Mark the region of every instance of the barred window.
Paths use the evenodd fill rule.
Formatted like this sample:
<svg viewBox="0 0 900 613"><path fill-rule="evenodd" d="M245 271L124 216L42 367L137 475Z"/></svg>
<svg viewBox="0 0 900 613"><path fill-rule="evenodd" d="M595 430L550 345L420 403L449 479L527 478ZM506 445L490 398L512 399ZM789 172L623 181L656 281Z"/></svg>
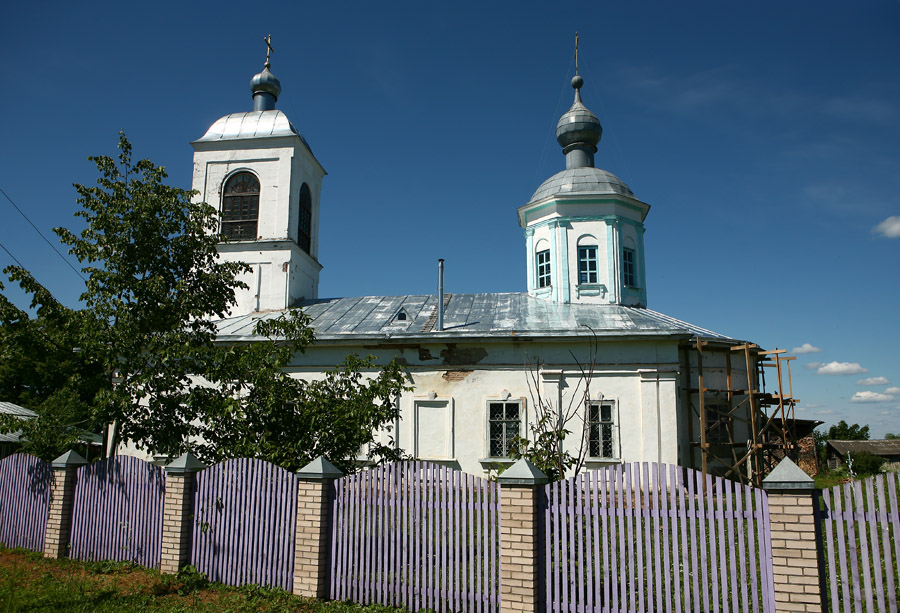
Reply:
<svg viewBox="0 0 900 613"><path fill-rule="evenodd" d="M592 402L589 406L589 456L596 458L615 458L613 405L609 403Z"/></svg>
<svg viewBox="0 0 900 613"><path fill-rule="evenodd" d="M539 288L547 287L551 285L551 275L550 254L550 250L543 250L536 253L537 269L537 279Z"/></svg>
<svg viewBox="0 0 900 613"><path fill-rule="evenodd" d="M311 227L312 207L310 191L308 186L305 182L301 187L299 205L299 217L298 236L297 243L305 252L310 253L311 245Z"/></svg>
<svg viewBox="0 0 900 613"><path fill-rule="evenodd" d="M598 282L597 263L597 246L584 246L578 248L578 284L594 284Z"/></svg>
<svg viewBox="0 0 900 613"><path fill-rule="evenodd" d="M489 421L489 456L498 458L509 457L513 440L520 434L521 414L521 401L492 401L488 403Z"/></svg>
<svg viewBox="0 0 900 613"><path fill-rule="evenodd" d="M240 172L230 177L225 184L223 191L223 197L221 221L221 235L225 238L232 240L255 240L257 236L257 226L259 205L260 187L259 180L250 172Z"/></svg>

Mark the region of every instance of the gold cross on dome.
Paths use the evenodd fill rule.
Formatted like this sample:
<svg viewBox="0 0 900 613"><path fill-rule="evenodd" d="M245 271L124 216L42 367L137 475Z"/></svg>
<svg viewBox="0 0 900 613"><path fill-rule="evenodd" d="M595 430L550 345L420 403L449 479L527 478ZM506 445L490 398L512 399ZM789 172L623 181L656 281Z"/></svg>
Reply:
<svg viewBox="0 0 900 613"><path fill-rule="evenodd" d="M264 42L266 43L267 49L265 66L268 67L270 66L270 53L274 53L274 49L271 44L271 33L266 37L264 37Z"/></svg>

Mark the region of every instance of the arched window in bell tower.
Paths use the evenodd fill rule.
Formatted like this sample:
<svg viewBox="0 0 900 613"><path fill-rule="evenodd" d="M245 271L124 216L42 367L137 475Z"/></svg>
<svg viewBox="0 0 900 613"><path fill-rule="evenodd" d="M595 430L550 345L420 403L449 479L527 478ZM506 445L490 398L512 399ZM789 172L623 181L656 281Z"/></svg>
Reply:
<svg viewBox="0 0 900 613"><path fill-rule="evenodd" d="M221 233L223 237L232 240L255 240L257 236L257 227L259 207L260 184L256 176L249 172L240 172L230 176L224 185L221 221Z"/></svg>
<svg viewBox="0 0 900 613"><path fill-rule="evenodd" d="M301 186L299 202L299 219L297 239L298 246L307 253L310 253L312 228L311 220L312 214L312 204L309 186L305 183Z"/></svg>

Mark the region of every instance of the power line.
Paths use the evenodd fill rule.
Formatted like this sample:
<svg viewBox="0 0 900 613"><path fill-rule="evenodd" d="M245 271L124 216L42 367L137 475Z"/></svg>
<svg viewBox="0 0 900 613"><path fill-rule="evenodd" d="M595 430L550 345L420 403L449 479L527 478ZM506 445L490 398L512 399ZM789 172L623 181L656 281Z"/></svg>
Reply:
<svg viewBox="0 0 900 613"><path fill-rule="evenodd" d="M6 192L0 187L0 191L12 205L42 238L59 256L66 264L82 281L87 282L87 280L65 257L47 238L28 217L16 204ZM26 268L20 263L18 264L23 268ZM8 253L10 252L4 248Z"/></svg>
<svg viewBox="0 0 900 613"><path fill-rule="evenodd" d="M2 248L20 267L24 269L25 268L23 264L4 246L2 242L0 242L0 248Z"/></svg>

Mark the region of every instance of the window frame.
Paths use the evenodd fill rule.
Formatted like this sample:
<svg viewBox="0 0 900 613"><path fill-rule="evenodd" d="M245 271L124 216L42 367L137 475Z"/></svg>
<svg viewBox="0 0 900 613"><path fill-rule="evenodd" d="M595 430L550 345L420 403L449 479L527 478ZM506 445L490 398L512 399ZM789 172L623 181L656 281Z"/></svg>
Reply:
<svg viewBox="0 0 900 613"><path fill-rule="evenodd" d="M538 289L548 288L552 286L552 271L551 264L550 249L544 249L535 253L536 284Z"/></svg>
<svg viewBox="0 0 900 613"><path fill-rule="evenodd" d="M305 181L301 186L299 195L298 210L297 243L301 250L311 255L312 239L312 199L311 190Z"/></svg>
<svg viewBox="0 0 900 613"><path fill-rule="evenodd" d="M523 432L525 403L523 398L490 398L485 401L486 445L486 458L493 460L511 460L509 453L512 440L516 437L521 437ZM517 425L514 437L509 437L510 431L504 427L501 435L503 440L502 444L501 455L493 454L493 424L510 424L513 420L506 418L506 408L510 405L515 405L517 409ZM497 404L504 405L504 419L492 419L491 408Z"/></svg>
<svg viewBox="0 0 900 613"><path fill-rule="evenodd" d="M618 447L619 442L617 422L616 402L607 400L592 400L587 402L588 413L587 417L588 431L588 460L618 460L622 453ZM608 429L608 441L609 455L604 454L604 437L601 433L604 427ZM603 419L603 408L609 408L609 419ZM597 419L594 418L594 410L597 406ZM593 453L596 448L598 453Z"/></svg>
<svg viewBox="0 0 900 613"><path fill-rule="evenodd" d="M579 285L595 285L599 283L599 268L598 245L577 245L577 276ZM592 256L588 254L582 255L582 249L586 252L592 253ZM589 270L591 265L593 265L593 270ZM587 278L583 279L584 274Z"/></svg>
<svg viewBox="0 0 900 613"><path fill-rule="evenodd" d="M626 287L637 287L637 283L636 250L629 247L623 247L622 263L623 283Z"/></svg>
<svg viewBox="0 0 900 613"><path fill-rule="evenodd" d="M255 241L258 237L259 210L261 191L261 182L256 174L248 170L241 170L228 175L222 183L222 197L220 213L220 223L219 234L225 239L231 241ZM234 184L247 178L251 179L255 186L255 190L245 191L228 191ZM245 213L245 199L247 212Z"/></svg>

